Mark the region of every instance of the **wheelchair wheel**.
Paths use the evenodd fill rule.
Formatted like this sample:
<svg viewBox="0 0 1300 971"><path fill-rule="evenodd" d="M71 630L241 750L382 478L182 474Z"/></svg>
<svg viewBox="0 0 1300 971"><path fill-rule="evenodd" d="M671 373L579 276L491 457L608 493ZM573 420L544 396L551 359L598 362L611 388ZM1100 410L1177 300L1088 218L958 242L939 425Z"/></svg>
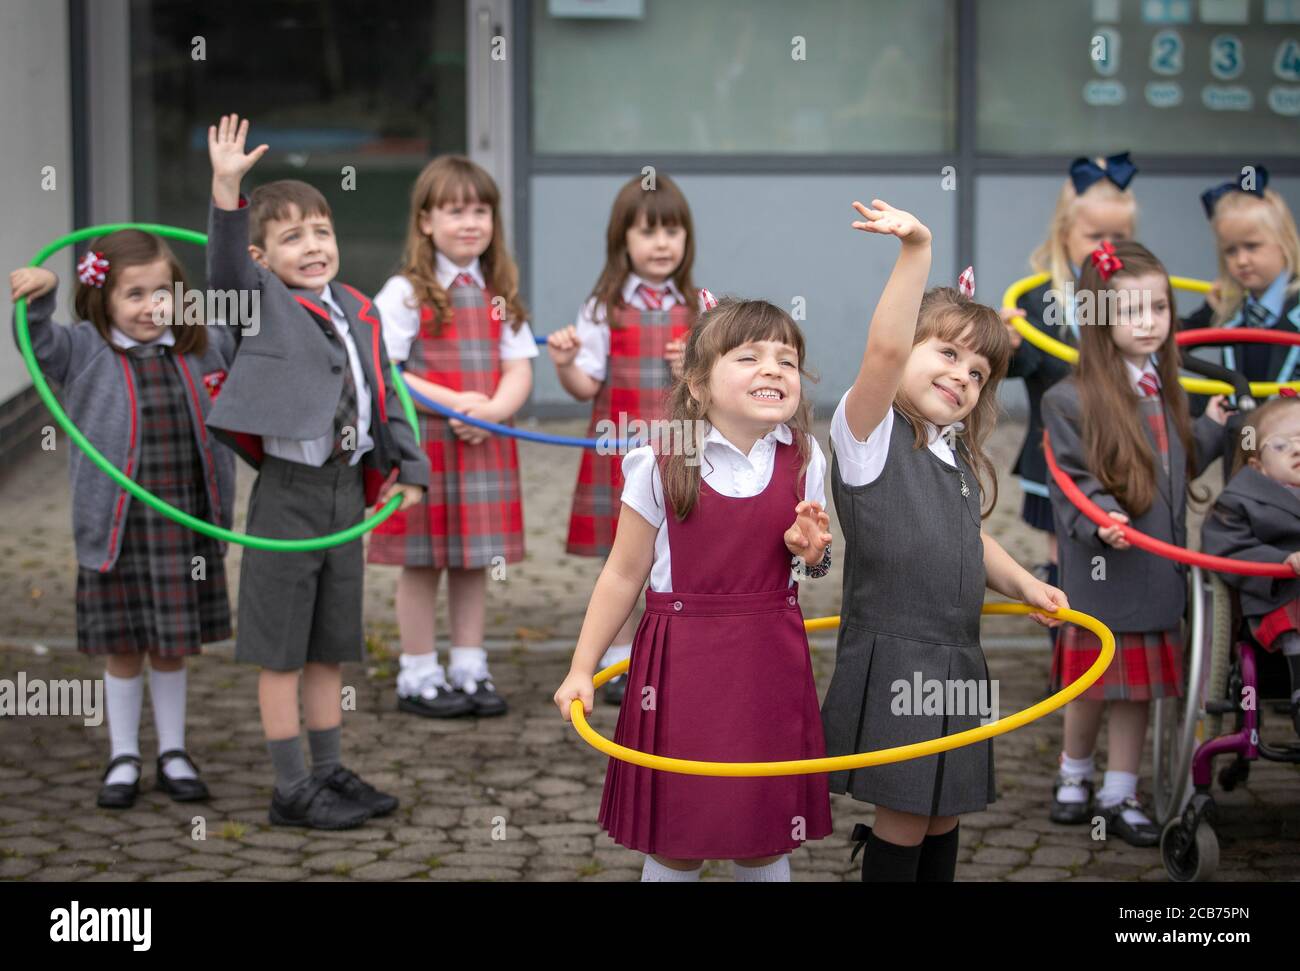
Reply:
<svg viewBox="0 0 1300 971"><path fill-rule="evenodd" d="M1160 844L1162 861L1171 880L1175 882L1204 882L1210 880L1217 870L1219 862L1219 844L1215 832L1208 823L1202 822L1190 834L1181 817L1169 821L1163 830Z"/></svg>
<svg viewBox="0 0 1300 971"><path fill-rule="evenodd" d="M1202 688L1208 656L1213 653L1214 645L1209 643L1211 630L1207 620L1208 607L1204 579L1199 567L1192 567L1189 572L1190 589L1189 606L1190 611L1189 640L1181 698L1157 698L1154 708L1153 757L1153 791L1156 822L1162 825L1177 816L1183 808L1190 790L1191 761L1197 741L1197 732L1202 714Z"/></svg>
<svg viewBox="0 0 1300 971"><path fill-rule="evenodd" d="M1232 661L1233 633L1233 609L1231 591L1218 574L1210 574L1211 598L1212 649L1209 661L1209 672L1206 680L1204 697L1206 701L1227 701L1229 675ZM1210 739L1223 734L1223 714L1209 714L1206 719L1205 738Z"/></svg>

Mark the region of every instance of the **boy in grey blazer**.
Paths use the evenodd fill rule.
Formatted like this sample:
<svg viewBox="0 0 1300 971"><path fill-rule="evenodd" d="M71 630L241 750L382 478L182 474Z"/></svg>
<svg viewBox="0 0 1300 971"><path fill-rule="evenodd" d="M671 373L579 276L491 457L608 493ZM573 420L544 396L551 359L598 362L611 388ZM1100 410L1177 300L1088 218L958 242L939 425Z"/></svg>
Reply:
<svg viewBox="0 0 1300 971"><path fill-rule="evenodd" d="M209 287L257 295L258 320L241 322L239 346L220 398L207 418L209 427L260 471L249 500L248 532L278 538L309 539L356 524L369 506L401 493L404 507L419 501L430 472L387 376L389 368L377 312L362 293L334 281L339 257L328 202L309 184L286 180L259 187L248 201L240 195L240 181L268 148L243 151L249 122L231 114L208 130L213 179L207 254ZM374 789L340 764L342 662L362 660L363 541L311 552L272 552L246 548L241 564L236 658L260 666L259 694L262 722L277 777L269 814L272 824L347 829L396 809L397 800ZM300 739L298 686L300 675L312 762L308 773Z"/></svg>

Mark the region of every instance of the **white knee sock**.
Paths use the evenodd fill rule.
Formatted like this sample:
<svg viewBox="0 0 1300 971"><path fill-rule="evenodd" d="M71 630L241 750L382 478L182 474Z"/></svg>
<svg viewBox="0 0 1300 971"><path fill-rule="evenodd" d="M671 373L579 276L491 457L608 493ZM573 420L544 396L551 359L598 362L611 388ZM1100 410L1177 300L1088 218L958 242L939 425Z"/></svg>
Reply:
<svg viewBox="0 0 1300 971"><path fill-rule="evenodd" d="M1103 785L1097 796L1098 804L1104 808L1114 806L1129 797L1136 796L1138 777L1136 773L1109 770L1104 773ZM1133 825L1151 822L1144 814L1132 809L1124 809L1123 814L1124 820Z"/></svg>
<svg viewBox="0 0 1300 971"><path fill-rule="evenodd" d="M737 862L733 861L733 877L738 882L791 882L791 875L788 855L783 855L778 860L764 866L754 867L743 866Z"/></svg>
<svg viewBox="0 0 1300 971"><path fill-rule="evenodd" d="M1060 777L1091 779L1095 770L1094 757L1091 753L1083 759L1074 759L1063 752L1060 758ZM1061 786L1056 797L1060 802L1067 803L1075 802L1082 803L1087 800L1087 790L1082 786L1070 786Z"/></svg>
<svg viewBox="0 0 1300 971"><path fill-rule="evenodd" d="M617 663L629 658L632 648L631 643L622 645L612 645L604 652L598 666L598 669L603 669Z"/></svg>
<svg viewBox="0 0 1300 971"><path fill-rule="evenodd" d="M144 679L142 674L131 678L117 678L106 671L104 676L105 682L105 695L111 747L111 759L124 755L139 755L139 729L144 693ZM105 780L106 784L120 784L129 785L138 779L139 774L134 766L128 764L116 767Z"/></svg>
<svg viewBox="0 0 1300 971"><path fill-rule="evenodd" d="M644 864L641 882L698 882L702 868L702 866L689 871L677 870L663 865L654 860L652 856L646 855Z"/></svg>
<svg viewBox="0 0 1300 971"><path fill-rule="evenodd" d="M187 672L185 667L173 672L161 672L151 667L149 673L149 685L160 754L172 750L185 748L185 732ZM192 779L198 777L184 760L173 758L164 763L163 770L170 779Z"/></svg>
<svg viewBox="0 0 1300 971"><path fill-rule="evenodd" d="M451 646L450 651L450 661L448 669L448 677L452 684L460 689L469 681L478 681L490 678L486 652L483 647L465 646Z"/></svg>

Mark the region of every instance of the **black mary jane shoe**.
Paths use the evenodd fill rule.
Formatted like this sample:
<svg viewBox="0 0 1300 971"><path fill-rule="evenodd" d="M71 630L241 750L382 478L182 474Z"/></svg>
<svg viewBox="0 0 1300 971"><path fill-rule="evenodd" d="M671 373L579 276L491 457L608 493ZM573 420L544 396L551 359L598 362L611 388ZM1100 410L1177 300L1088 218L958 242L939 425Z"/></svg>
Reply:
<svg viewBox="0 0 1300 971"><path fill-rule="evenodd" d="M157 760L155 788L171 797L173 801L183 802L206 801L210 795L208 788L199 777L199 768L183 749L174 749L160 754ZM172 758L179 758L189 765L196 777L190 779L169 777L165 771L165 763Z"/></svg>
<svg viewBox="0 0 1300 971"><path fill-rule="evenodd" d="M1105 819L1108 835L1112 832L1131 845L1137 847L1152 847L1159 844L1161 836L1161 829L1150 821L1134 824L1130 823L1123 818L1124 809L1133 809L1146 815L1145 811L1136 798L1129 796L1116 805L1101 808L1101 812Z"/></svg>
<svg viewBox="0 0 1300 971"><path fill-rule="evenodd" d="M429 718L453 718L475 714L475 704L462 692L448 686L437 686L431 698L426 698L421 694L410 696L397 695L397 710Z"/></svg>
<svg viewBox="0 0 1300 971"><path fill-rule="evenodd" d="M392 813L399 805L398 798L379 791L356 774L340 765L321 776L331 789L353 802L363 806L369 811L372 817L381 817Z"/></svg>
<svg viewBox="0 0 1300 971"><path fill-rule="evenodd" d="M1054 786L1052 804L1049 817L1052 822L1069 825L1076 825L1088 822L1094 815L1094 801L1095 785L1092 780L1083 778L1069 778L1059 777ZM1062 802L1058 798L1061 788L1068 785L1084 787L1087 792L1087 798L1083 801Z"/></svg>
<svg viewBox="0 0 1300 971"><path fill-rule="evenodd" d="M105 770L103 778L106 780L113 770L120 765L133 763L137 772L136 780L129 784L104 784L99 791L97 798L97 805L102 808L125 809L133 807L140 790L139 782L142 764L140 757L133 755L122 755L113 759Z"/></svg>
<svg viewBox="0 0 1300 971"><path fill-rule="evenodd" d="M620 707L626 694L627 684L627 675L620 675L607 682L601 689L601 698L603 703Z"/></svg>
<svg viewBox="0 0 1300 971"><path fill-rule="evenodd" d="M470 700L474 707L473 714L478 717L491 717L503 715L508 711L507 701L498 694L490 677L481 679L468 680L459 688Z"/></svg>

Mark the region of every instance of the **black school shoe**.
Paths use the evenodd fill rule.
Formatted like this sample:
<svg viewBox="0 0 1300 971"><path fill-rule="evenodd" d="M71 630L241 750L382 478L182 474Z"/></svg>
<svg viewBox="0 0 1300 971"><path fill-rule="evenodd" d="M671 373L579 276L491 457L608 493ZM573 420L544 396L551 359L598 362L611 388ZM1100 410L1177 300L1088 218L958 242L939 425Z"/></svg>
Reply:
<svg viewBox="0 0 1300 971"><path fill-rule="evenodd" d="M1136 824L1129 823L1123 817L1123 810L1133 809L1145 814L1144 809L1135 797L1129 796L1116 805L1101 808L1100 812L1105 819L1108 834L1113 832L1126 842L1135 847L1152 847L1160 843L1161 829L1150 821Z"/></svg>
<svg viewBox="0 0 1300 971"><path fill-rule="evenodd" d="M1095 784L1091 779L1058 777L1054 786L1052 804L1049 817L1052 822L1070 825L1084 824L1094 816L1094 800ZM1062 802L1057 798L1061 788L1068 785L1084 787L1087 792L1087 798L1081 802Z"/></svg>
<svg viewBox="0 0 1300 971"><path fill-rule="evenodd" d="M140 790L139 783L142 764L141 759L134 755L122 755L112 759L101 778L106 779L117 766L124 764L133 764L137 771L136 781L128 784L101 785L97 798L97 805L102 808L125 809L133 807Z"/></svg>
<svg viewBox="0 0 1300 971"><path fill-rule="evenodd" d="M474 707L473 714L479 717L490 717L504 715L508 709L506 701L498 694L490 677L476 680L466 680L460 689L470 701Z"/></svg>
<svg viewBox="0 0 1300 971"><path fill-rule="evenodd" d="M322 776L327 786L335 792L349 800L366 808L372 817L382 817L391 813L400 805L397 797L380 792L360 778L357 774L340 765Z"/></svg>
<svg viewBox="0 0 1300 971"><path fill-rule="evenodd" d="M326 830L343 830L359 827L372 816L368 807L351 800L331 788L324 777L312 777L295 791L289 799L274 790L268 818L273 825L290 826Z"/></svg>
<svg viewBox="0 0 1300 971"><path fill-rule="evenodd" d="M203 801L209 799L209 790L205 783L197 777L199 773L198 767L183 749L174 749L160 754L157 759L155 788L167 794L176 802ZM168 776L164 769L165 762L173 758L180 758L192 769L196 777L192 779L174 779Z"/></svg>
<svg viewBox="0 0 1300 971"><path fill-rule="evenodd" d="M601 697L603 702L614 706L621 706L626 694L627 682L627 675L620 675L606 683L601 690Z"/></svg>
<svg viewBox="0 0 1300 971"><path fill-rule="evenodd" d="M474 703L463 692L448 686L438 686L433 698L426 698L419 694L410 697L399 694L397 700L397 709L401 711L431 718L451 718L474 714L476 709Z"/></svg>

